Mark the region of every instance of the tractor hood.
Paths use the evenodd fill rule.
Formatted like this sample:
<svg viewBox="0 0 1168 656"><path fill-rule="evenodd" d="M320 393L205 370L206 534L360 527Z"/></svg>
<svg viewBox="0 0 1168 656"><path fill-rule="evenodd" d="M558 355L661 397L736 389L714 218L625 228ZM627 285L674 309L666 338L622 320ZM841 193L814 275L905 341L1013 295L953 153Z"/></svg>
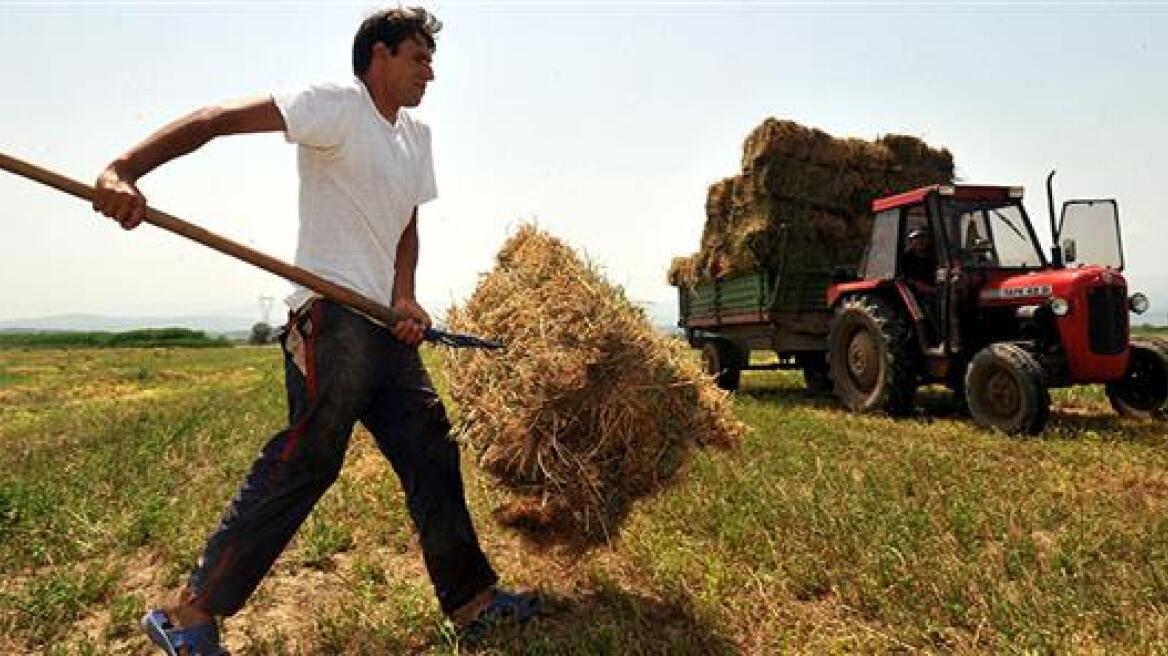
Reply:
<svg viewBox="0 0 1168 656"><path fill-rule="evenodd" d="M1016 317L1047 317L1058 334L1065 358L1068 383L1113 381L1123 376L1127 366L1129 335L1129 304L1126 280L1120 271L1104 266L1092 265L1074 268L1050 269L1025 273L1014 271L987 271L977 289L978 305L984 309L1000 308L1007 311L1012 307Z"/></svg>
<svg viewBox="0 0 1168 656"><path fill-rule="evenodd" d="M1086 288L1104 286L1126 288L1126 281L1122 273L1107 267L1093 265L1070 269L1050 269L1024 273L1011 271L985 272L985 283L979 286L978 295L979 305L987 307L1032 305L1043 303L1054 297L1065 298L1077 297Z"/></svg>

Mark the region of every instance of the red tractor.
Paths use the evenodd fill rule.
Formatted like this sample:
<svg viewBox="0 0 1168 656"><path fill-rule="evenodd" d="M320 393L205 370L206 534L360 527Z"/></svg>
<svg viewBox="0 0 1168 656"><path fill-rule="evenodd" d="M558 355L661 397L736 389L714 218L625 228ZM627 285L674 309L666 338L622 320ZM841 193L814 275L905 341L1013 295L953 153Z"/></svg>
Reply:
<svg viewBox="0 0 1168 656"><path fill-rule="evenodd" d="M1168 341L1130 339L1128 312L1145 313L1149 302L1143 294L1127 294L1116 202L1109 200L1068 200L1056 227L1053 197L1048 199L1054 245L1047 260L1023 205L1021 188L938 184L874 201L876 217L871 239L854 280L831 284L826 299L833 312L828 334L828 364L835 392L850 409L902 414L910 409L919 384L943 382L962 395L975 422L1012 434L1041 432L1049 415L1050 387L1102 383L1115 410L1126 416L1163 416L1168 402Z"/></svg>

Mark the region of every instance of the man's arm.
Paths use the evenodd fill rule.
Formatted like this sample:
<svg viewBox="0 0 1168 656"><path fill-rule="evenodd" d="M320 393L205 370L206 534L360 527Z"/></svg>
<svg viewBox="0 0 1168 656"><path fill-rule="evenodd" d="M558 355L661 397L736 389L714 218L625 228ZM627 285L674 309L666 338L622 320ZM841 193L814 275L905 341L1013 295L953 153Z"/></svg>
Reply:
<svg viewBox="0 0 1168 656"><path fill-rule="evenodd" d="M415 208L409 223L403 232L396 249L395 272L393 291L393 307L412 318L414 322L403 321L392 327L391 332L400 340L409 344L418 344L422 337L422 329L431 325L430 317L416 301L415 294L415 276L419 251L419 242L417 228L417 208Z"/></svg>
<svg viewBox="0 0 1168 656"><path fill-rule="evenodd" d="M419 250L419 242L417 230L417 208L415 208L410 221L403 232L397 247L395 265L395 276L393 288L393 298L395 302L402 300L415 301L415 276Z"/></svg>
<svg viewBox="0 0 1168 656"><path fill-rule="evenodd" d="M192 152L216 137L233 134L284 131L286 126L282 115L270 96L209 106L191 113L166 125L109 164L99 176L95 184L94 209L118 221L127 230L137 226L145 216L146 200L135 185L140 178L160 165Z"/></svg>

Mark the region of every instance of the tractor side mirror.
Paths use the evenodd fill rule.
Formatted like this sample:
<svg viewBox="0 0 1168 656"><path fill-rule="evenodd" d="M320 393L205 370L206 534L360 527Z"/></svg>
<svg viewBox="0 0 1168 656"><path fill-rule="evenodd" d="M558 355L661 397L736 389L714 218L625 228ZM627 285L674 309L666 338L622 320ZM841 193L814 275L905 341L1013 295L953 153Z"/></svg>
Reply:
<svg viewBox="0 0 1168 656"><path fill-rule="evenodd" d="M1076 260L1076 243L1074 239L1065 239L1062 243L1063 262L1070 264Z"/></svg>

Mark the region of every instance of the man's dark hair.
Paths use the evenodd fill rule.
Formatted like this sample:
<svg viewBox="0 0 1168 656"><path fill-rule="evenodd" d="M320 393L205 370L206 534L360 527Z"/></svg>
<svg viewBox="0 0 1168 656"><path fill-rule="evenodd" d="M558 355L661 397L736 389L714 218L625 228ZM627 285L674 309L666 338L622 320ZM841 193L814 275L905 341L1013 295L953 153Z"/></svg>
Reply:
<svg viewBox="0 0 1168 656"><path fill-rule="evenodd" d="M436 50L434 37L443 24L425 9L421 7L382 9L364 20L358 29L354 39L352 54L353 72L358 76L364 75L371 64L373 47L377 43L383 43L394 55L402 42L416 36L422 38L431 50Z"/></svg>

